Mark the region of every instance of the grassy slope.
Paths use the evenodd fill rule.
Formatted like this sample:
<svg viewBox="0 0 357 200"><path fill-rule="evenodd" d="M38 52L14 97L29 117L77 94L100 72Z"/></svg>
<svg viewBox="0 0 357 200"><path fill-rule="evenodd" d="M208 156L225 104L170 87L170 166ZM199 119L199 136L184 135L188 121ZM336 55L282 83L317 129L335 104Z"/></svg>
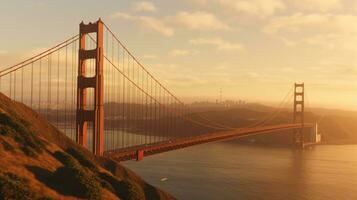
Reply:
<svg viewBox="0 0 357 200"><path fill-rule="evenodd" d="M132 172L114 161L104 158L95 157L88 151L76 144L61 133L55 128L26 106L12 101L0 93L0 199L76 199L80 198L89 199L174 199L174 198L146 183Z"/></svg>

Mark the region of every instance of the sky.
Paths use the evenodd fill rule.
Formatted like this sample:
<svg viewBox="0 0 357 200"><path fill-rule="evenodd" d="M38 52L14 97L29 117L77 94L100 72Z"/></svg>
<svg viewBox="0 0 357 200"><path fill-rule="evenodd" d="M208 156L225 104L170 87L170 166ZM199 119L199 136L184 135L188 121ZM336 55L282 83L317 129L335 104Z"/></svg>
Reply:
<svg viewBox="0 0 357 200"><path fill-rule="evenodd" d="M100 1L90 0L62 1L46 0L0 0L0 69L18 62L40 50L48 48L69 37L78 33L78 26L81 21L87 22L95 21L100 17L117 35L120 39L145 66L176 95L186 101L205 100L215 101L219 96L220 87L222 89L224 99L237 100L241 99L251 102L273 103L280 102L295 82L304 82L310 106L357 110L357 2L353 0L176 0L129 0L106 0Z"/></svg>

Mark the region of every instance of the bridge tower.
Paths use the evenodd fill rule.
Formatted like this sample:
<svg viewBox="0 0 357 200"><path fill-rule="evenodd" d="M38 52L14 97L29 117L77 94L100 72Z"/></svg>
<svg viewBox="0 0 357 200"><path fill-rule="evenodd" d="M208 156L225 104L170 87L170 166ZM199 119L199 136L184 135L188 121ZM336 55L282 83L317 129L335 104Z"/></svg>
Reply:
<svg viewBox="0 0 357 200"><path fill-rule="evenodd" d="M104 145L103 141L104 137L104 117L103 98L104 94L103 79L103 23L100 18L97 22L93 23L85 24L82 22L79 27L79 46L77 88L77 99L76 122L76 142L83 146L86 146L87 136L87 123L90 122L93 124L93 153L96 155L102 155L104 150ZM94 88L94 106L93 110L89 110L86 105L86 93L89 88ZM95 60L95 75L89 78L86 74L86 60L90 59ZM96 33L96 47L93 49L87 49L89 45L86 45L86 35L91 33Z"/></svg>
<svg viewBox="0 0 357 200"><path fill-rule="evenodd" d="M304 100L304 83L299 84L295 83L294 86L294 106L293 119L293 123L301 123L301 128L293 131L293 142L296 146L301 147L305 146L304 145L304 136L303 132L304 128L304 113L305 109Z"/></svg>

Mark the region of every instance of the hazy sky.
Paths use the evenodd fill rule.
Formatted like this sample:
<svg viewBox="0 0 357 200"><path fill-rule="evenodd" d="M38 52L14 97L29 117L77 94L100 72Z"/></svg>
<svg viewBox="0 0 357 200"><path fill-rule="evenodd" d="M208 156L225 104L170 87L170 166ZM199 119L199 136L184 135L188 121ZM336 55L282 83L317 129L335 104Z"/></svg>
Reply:
<svg viewBox="0 0 357 200"><path fill-rule="evenodd" d="M351 0L176 0L128 1L120 0L86 1L52 0L0 0L0 64L1 68L17 62L37 51L51 46L77 33L80 21L94 21L100 16L152 73L177 95L186 100L213 100L219 97L219 88L223 88L224 98L266 102L280 101L295 82L305 82L310 104L314 106L328 106L357 109L357 1Z"/></svg>

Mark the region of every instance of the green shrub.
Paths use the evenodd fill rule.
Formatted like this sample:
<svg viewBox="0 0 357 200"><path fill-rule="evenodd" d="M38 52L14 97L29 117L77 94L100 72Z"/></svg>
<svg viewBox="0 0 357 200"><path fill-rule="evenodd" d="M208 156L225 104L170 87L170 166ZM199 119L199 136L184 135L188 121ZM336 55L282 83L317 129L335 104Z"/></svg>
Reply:
<svg viewBox="0 0 357 200"><path fill-rule="evenodd" d="M11 117L5 113L1 113L0 111L0 124L8 126L15 130L17 132L24 133L28 132L27 128L21 123L21 121L22 120L16 120L16 119Z"/></svg>
<svg viewBox="0 0 357 200"><path fill-rule="evenodd" d="M49 197L41 197L39 198L35 199L37 200L53 200L53 198Z"/></svg>
<svg viewBox="0 0 357 200"><path fill-rule="evenodd" d="M101 187L105 188L112 192L121 199L126 200L134 200L145 199L145 194L141 187L135 183L128 180L122 181L115 177L109 174L99 172L98 168L93 161L87 158L84 153L71 148L66 150L68 153L59 151L55 152L54 156L65 166L56 170L54 174L55 178L60 182L63 181L62 185L66 187L64 189L67 193L74 194L82 198L93 199L100 199L100 191Z"/></svg>
<svg viewBox="0 0 357 200"><path fill-rule="evenodd" d="M4 140L2 140L1 143L3 146L5 151L7 151L14 152L15 150L15 149L11 144Z"/></svg>
<svg viewBox="0 0 357 200"><path fill-rule="evenodd" d="M89 170L87 170L80 165L79 162L70 155L64 152L57 151L55 153L55 157L64 164L64 167L60 167L54 172L54 176L57 181L63 185L63 189L68 193L79 196L79 197L94 200L101 199L101 186L96 176Z"/></svg>
<svg viewBox="0 0 357 200"><path fill-rule="evenodd" d="M16 127L17 125L8 115L2 112L0 112L0 124L7 125L11 127Z"/></svg>
<svg viewBox="0 0 357 200"><path fill-rule="evenodd" d="M128 192L127 194L127 198L124 199L131 200L138 200L145 199L145 195L143 191L142 192L142 188L135 183L128 180L125 181L121 184L125 186L123 187L126 188Z"/></svg>
<svg viewBox="0 0 357 200"><path fill-rule="evenodd" d="M72 168L79 168L81 167L77 160L72 157L72 156L65 152L60 151L56 151L54 154L54 157L61 162L64 166Z"/></svg>
<svg viewBox="0 0 357 200"><path fill-rule="evenodd" d="M43 197L39 196L29 189L29 182L27 179L21 178L14 174L9 172L4 173L0 171L0 200L52 200L52 198L48 197Z"/></svg>
<svg viewBox="0 0 357 200"><path fill-rule="evenodd" d="M108 190L114 194L116 193L115 190L110 183L98 177L97 178L98 182L100 183L102 187Z"/></svg>
<svg viewBox="0 0 357 200"><path fill-rule="evenodd" d="M26 147L21 147L21 149L25 154L26 155L30 157L36 158L38 155L36 151L30 147L28 147L24 146Z"/></svg>
<svg viewBox="0 0 357 200"><path fill-rule="evenodd" d="M0 171L0 200L7 200L11 199L16 200L30 200L35 199L35 195L30 191L28 185L28 181L25 179L20 178L14 174L10 173L1 173Z"/></svg>
<svg viewBox="0 0 357 200"><path fill-rule="evenodd" d="M33 157L37 157L38 153L42 153L43 149L45 146L44 142L40 139L31 131L24 124L23 125L24 120L18 120L14 118L12 118L6 114L4 113L0 113L0 134L6 136L13 137L16 142L20 144L21 148L22 151L27 155Z"/></svg>
<svg viewBox="0 0 357 200"><path fill-rule="evenodd" d="M115 177L111 175L109 175L105 173L100 173L99 176L101 179L107 182L111 185L114 190L113 192L120 198L124 200L138 200L145 199L145 195L141 188L136 184L129 181L128 180L122 181Z"/></svg>
<svg viewBox="0 0 357 200"><path fill-rule="evenodd" d="M98 168L95 162L89 159L87 155L85 155L85 153L81 151L77 150L73 148L69 148L65 151L74 157L81 165L88 168L93 171L97 172L98 170Z"/></svg>
<svg viewBox="0 0 357 200"><path fill-rule="evenodd" d="M6 125L0 125L0 135L8 136L10 135L14 136L15 135L15 131L13 129Z"/></svg>
<svg viewBox="0 0 357 200"><path fill-rule="evenodd" d="M159 191L154 187L151 185L147 184L144 186L145 194L146 198L149 199L161 199L161 197Z"/></svg>

